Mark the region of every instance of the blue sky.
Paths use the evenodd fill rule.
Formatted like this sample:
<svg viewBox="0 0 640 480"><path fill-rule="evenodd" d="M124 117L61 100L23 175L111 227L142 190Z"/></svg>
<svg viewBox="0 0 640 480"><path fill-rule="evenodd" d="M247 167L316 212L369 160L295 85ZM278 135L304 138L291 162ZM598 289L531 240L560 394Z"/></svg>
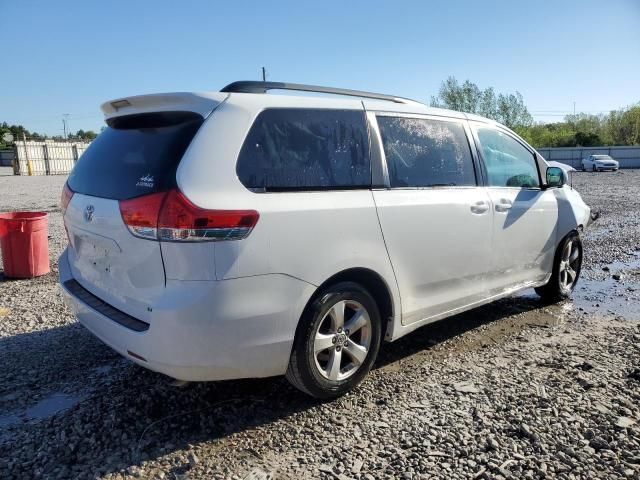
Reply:
<svg viewBox="0 0 640 480"><path fill-rule="evenodd" d="M260 67L266 65L269 80L317 84L383 92L428 101L448 75L471 80L483 88L491 85L499 92L520 91L536 120L558 121L576 105L577 110L596 114L640 101L640 0L435 1L255 1L216 2L212 1L28 1L0 0L0 43L3 47L3 67L0 72L0 121L23 124L28 129L55 135L62 132L62 114L69 113L70 129L99 129L103 122L98 105L106 100L134 94L168 91L217 90L233 80L260 78Z"/></svg>

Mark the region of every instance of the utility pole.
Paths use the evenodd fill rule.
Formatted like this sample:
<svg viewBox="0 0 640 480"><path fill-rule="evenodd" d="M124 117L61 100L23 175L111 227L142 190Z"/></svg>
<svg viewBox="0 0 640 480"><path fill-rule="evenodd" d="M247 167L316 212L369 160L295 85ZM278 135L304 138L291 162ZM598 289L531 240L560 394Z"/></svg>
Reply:
<svg viewBox="0 0 640 480"><path fill-rule="evenodd" d="M264 65L262 68L262 81L265 82L266 82L266 71Z"/></svg>
<svg viewBox="0 0 640 480"><path fill-rule="evenodd" d="M68 120L69 114L67 113L65 114L63 114L63 120L62 118L63 124L64 139L68 139Z"/></svg>
<svg viewBox="0 0 640 480"><path fill-rule="evenodd" d="M575 117L576 111L576 103L574 100L573 105L573 114Z"/></svg>
<svg viewBox="0 0 640 480"><path fill-rule="evenodd" d="M31 176L33 175L32 165L29 156L26 137L26 136L23 130L22 133L26 164L27 162L28 175Z"/></svg>

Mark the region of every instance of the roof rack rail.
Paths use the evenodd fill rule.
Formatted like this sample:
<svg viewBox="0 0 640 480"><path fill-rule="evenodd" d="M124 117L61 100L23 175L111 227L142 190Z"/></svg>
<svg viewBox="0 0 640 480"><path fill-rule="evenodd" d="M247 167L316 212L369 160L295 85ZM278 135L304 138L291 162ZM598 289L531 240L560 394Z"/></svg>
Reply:
<svg viewBox="0 0 640 480"><path fill-rule="evenodd" d="M251 81L236 81L224 87L220 92L235 93L265 93L270 90L290 90L342 95L366 98L389 101L397 103L421 103L413 100L391 95L362 91L347 89L281 82Z"/></svg>

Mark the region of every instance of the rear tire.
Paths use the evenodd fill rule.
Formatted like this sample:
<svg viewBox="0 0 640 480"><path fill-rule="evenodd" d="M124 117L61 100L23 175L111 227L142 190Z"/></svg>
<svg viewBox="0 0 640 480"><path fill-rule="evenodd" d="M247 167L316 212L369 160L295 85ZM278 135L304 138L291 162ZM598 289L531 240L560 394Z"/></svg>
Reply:
<svg viewBox="0 0 640 480"><path fill-rule="evenodd" d="M287 380L296 388L318 399L329 399L338 397L346 393L362 381L369 371L378 353L382 330L380 314L376 302L366 290L358 284L351 282L342 282L328 287L305 309L298 326L286 376Z"/></svg>
<svg viewBox="0 0 640 480"><path fill-rule="evenodd" d="M559 302L570 297L573 290L578 281L581 269L583 253L582 243L579 234L574 231L565 237L558 247L554 259L552 274L547 284L535 289L536 293L544 300L551 303Z"/></svg>

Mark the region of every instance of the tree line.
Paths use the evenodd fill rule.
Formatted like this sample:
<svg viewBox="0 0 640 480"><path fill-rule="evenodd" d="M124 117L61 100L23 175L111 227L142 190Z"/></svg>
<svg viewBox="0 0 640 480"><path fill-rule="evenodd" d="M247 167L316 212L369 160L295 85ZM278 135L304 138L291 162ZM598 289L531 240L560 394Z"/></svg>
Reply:
<svg viewBox="0 0 640 480"><path fill-rule="evenodd" d="M535 148L548 147L561 147L619 145L640 145L640 103L618 110L611 111L607 114L594 115L582 113L565 116L563 121L550 123L535 123L524 102L522 95L518 92L511 94L496 94L493 88L481 89L475 84L468 80L461 84L452 76L442 82L438 95L431 97L431 106L445 108L475 114L496 120L514 130Z"/></svg>
<svg viewBox="0 0 640 480"><path fill-rule="evenodd" d="M29 140L41 141L49 139L57 141L73 140L76 141L90 141L96 138L97 134L93 131L80 129L75 133L69 133L66 139L62 136L50 136L27 130L23 125L10 125L6 122L0 123L0 148L8 148L9 146L2 138L6 132L13 135L14 140L23 140L23 135Z"/></svg>
<svg viewBox="0 0 640 480"><path fill-rule="evenodd" d="M621 145L640 145L640 102L623 109L611 111L607 114L594 115L582 113L565 116L563 121L550 123L535 123L524 102L522 95L518 92L507 94L497 93L490 87L483 90L467 79L462 85L451 75L442 83L437 95L431 97L431 105L479 115L496 120L514 130L535 148L550 147L561 147ZM4 133L11 133L15 140L21 140L23 133L30 140L44 140L50 138L54 140L66 140L61 136L49 136L29 131L21 125L10 125L5 122L0 125L0 148L8 147L1 138ZM81 129L68 135L69 140L92 140L98 135L91 130L85 131Z"/></svg>

